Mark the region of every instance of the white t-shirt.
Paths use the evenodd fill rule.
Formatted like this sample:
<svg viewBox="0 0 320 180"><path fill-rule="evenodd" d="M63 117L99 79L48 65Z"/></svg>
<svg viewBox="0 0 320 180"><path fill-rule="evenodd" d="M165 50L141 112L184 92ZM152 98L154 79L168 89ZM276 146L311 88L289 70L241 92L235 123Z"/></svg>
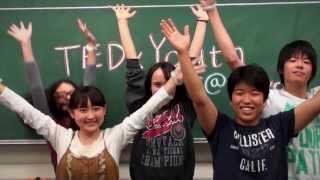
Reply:
<svg viewBox="0 0 320 180"><path fill-rule="evenodd" d="M319 180L320 178L320 118L319 116L311 122L307 127L300 131L298 136L292 140L288 147L288 172L289 180ZM282 88L278 89L270 89L269 97L266 103L262 116L265 117L289 110L295 107L306 100L313 97L320 88L320 86L317 86L309 91L306 99L302 99L295 96L289 93Z"/></svg>

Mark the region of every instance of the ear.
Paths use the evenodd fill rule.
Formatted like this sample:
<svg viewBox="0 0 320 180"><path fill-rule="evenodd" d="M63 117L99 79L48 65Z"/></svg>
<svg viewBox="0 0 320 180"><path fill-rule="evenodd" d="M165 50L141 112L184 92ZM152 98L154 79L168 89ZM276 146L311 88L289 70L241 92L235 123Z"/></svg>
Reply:
<svg viewBox="0 0 320 180"><path fill-rule="evenodd" d="M106 104L103 108L104 114L105 116L107 113L107 106Z"/></svg>
<svg viewBox="0 0 320 180"><path fill-rule="evenodd" d="M68 109L68 112L72 119L74 119L74 114L73 110Z"/></svg>

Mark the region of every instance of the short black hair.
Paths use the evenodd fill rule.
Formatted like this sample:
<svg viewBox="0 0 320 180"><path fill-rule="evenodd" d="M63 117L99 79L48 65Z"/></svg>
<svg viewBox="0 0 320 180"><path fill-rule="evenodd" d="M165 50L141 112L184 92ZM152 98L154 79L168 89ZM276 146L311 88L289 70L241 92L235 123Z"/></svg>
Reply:
<svg viewBox="0 0 320 180"><path fill-rule="evenodd" d="M77 88L76 88L72 95L71 96L70 100L69 107L71 110L81 107L87 107L88 103L88 100L91 100L90 101L93 106L100 106L104 107L106 104L105 98L102 92L97 88L93 86L81 86Z"/></svg>
<svg viewBox="0 0 320 180"><path fill-rule="evenodd" d="M310 78L308 82L308 85L314 77L317 71L317 55L315 50L310 42L303 40L295 40L285 45L280 51L278 59L277 69L280 79L281 83L284 84L283 69L284 71L284 64L293 56L300 53L307 56L307 58L311 61L312 67L312 73Z"/></svg>
<svg viewBox="0 0 320 180"><path fill-rule="evenodd" d="M264 101L267 100L269 93L269 88L270 82L267 74L263 68L257 65L253 64L250 65L240 66L233 71L228 78L227 85L229 99L232 100L232 94L234 90L236 85L242 82L246 83L254 87L259 91L263 93L264 99Z"/></svg>

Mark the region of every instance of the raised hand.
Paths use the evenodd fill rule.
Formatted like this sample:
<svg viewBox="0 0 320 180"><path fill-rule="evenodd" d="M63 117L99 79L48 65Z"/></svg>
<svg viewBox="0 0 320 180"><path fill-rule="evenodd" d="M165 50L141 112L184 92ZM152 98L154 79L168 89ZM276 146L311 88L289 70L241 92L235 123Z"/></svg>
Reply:
<svg viewBox="0 0 320 180"><path fill-rule="evenodd" d="M80 30L84 35L86 39L88 44L94 47L96 46L96 40L95 36L91 33L90 29L87 27L86 23L79 18L77 20L78 26Z"/></svg>
<svg viewBox="0 0 320 180"><path fill-rule="evenodd" d="M118 20L126 20L132 17L136 14L136 11L134 10L132 11L131 7L126 6L123 4L121 4L121 6L117 4L117 5L112 7L112 8L115 13Z"/></svg>
<svg viewBox="0 0 320 180"><path fill-rule="evenodd" d="M160 24L161 30L164 35L176 51L180 52L189 50L190 42L189 26L185 26L184 28L184 32L183 34L178 31L173 21L169 18L168 20L161 20Z"/></svg>
<svg viewBox="0 0 320 180"><path fill-rule="evenodd" d="M199 2L200 2L202 6L208 6L216 3L216 0L199 0Z"/></svg>
<svg viewBox="0 0 320 180"><path fill-rule="evenodd" d="M199 4L191 7L190 7L192 11L192 13L196 16L198 20L204 21L208 21L209 19L209 18L206 11L205 12Z"/></svg>
<svg viewBox="0 0 320 180"><path fill-rule="evenodd" d="M15 38L19 43L24 44L31 44L32 28L32 24L33 23L29 22L27 28L25 26L23 22L21 20L20 22L20 27L14 24L11 25L8 30L8 34Z"/></svg>

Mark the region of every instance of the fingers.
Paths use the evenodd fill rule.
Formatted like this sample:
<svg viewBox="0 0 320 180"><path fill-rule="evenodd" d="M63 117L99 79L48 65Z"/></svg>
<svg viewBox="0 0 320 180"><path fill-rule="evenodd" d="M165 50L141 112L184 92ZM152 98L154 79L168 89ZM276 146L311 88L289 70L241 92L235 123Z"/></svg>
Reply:
<svg viewBox="0 0 320 180"><path fill-rule="evenodd" d="M32 32L32 22L29 21L28 23L27 30L31 32Z"/></svg>
<svg viewBox="0 0 320 180"><path fill-rule="evenodd" d="M198 4L194 6L196 7L198 11L201 10L202 10L202 8L200 4Z"/></svg>
<svg viewBox="0 0 320 180"><path fill-rule="evenodd" d="M194 6L190 6L190 8L193 14L196 14L197 12L196 7Z"/></svg>
<svg viewBox="0 0 320 180"><path fill-rule="evenodd" d="M189 29L189 25L185 25L187 26L184 26L184 35L188 35L189 37L189 32L190 34Z"/></svg>
<svg viewBox="0 0 320 180"><path fill-rule="evenodd" d="M14 31L13 31L9 29L8 28L7 33L13 37L15 37L15 35Z"/></svg>
<svg viewBox="0 0 320 180"><path fill-rule="evenodd" d="M78 17L77 21L79 29L83 32L85 32L87 28L86 29L86 24L79 18Z"/></svg>
<svg viewBox="0 0 320 180"><path fill-rule="evenodd" d="M14 24L12 24L9 28L10 30L14 32L20 29Z"/></svg>
<svg viewBox="0 0 320 180"><path fill-rule="evenodd" d="M201 4L196 4L198 5L192 6L190 7L192 11L193 14L197 16L198 15L200 10L202 10L201 6L199 5Z"/></svg>
<svg viewBox="0 0 320 180"><path fill-rule="evenodd" d="M173 30L171 31L177 31L177 30L176 26L171 18L168 18L168 24L169 24L171 29Z"/></svg>
<svg viewBox="0 0 320 180"><path fill-rule="evenodd" d="M130 14L129 12L129 17L133 17L136 13L136 10L133 10Z"/></svg>
<svg viewBox="0 0 320 180"><path fill-rule="evenodd" d="M123 5L125 4L118 5L120 4L115 4L117 5L112 7L112 8L114 12L115 12L117 17L121 19L125 19L133 17L136 13L136 11L134 10L132 10L132 8L128 6Z"/></svg>
<svg viewBox="0 0 320 180"><path fill-rule="evenodd" d="M207 66L205 65L197 65L193 67L195 71L197 74L201 74L205 72L206 72L206 70Z"/></svg>
<svg viewBox="0 0 320 180"><path fill-rule="evenodd" d="M24 23L21 21L20 22L20 27L21 29L25 29Z"/></svg>
<svg viewBox="0 0 320 180"><path fill-rule="evenodd" d="M160 24L161 30L161 31L167 39L168 38L169 38L172 33L174 32L166 20L161 20Z"/></svg>

